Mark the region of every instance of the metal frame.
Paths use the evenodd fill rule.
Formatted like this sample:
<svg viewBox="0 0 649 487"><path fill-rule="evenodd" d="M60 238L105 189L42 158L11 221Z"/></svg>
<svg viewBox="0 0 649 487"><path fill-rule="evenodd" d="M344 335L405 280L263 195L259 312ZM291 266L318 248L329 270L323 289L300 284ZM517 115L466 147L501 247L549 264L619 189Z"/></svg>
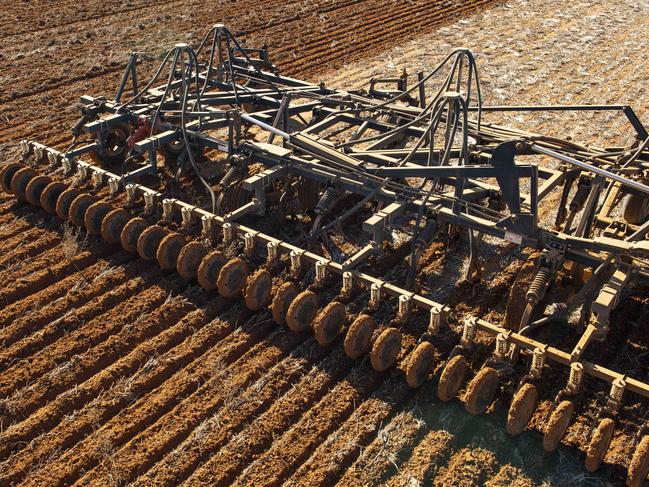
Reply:
<svg viewBox="0 0 649 487"><path fill-rule="evenodd" d="M540 349L547 358L564 366L579 361L587 374L609 382L624 378L627 389L649 398L648 384L581 359L591 340L605 337L610 311L616 306L623 288L635 280L649 278L648 220L640 223L621 222L611 217L612 206L624 196L649 199L649 135L631 108L623 105L567 106L483 106L478 73L473 55L465 49L455 50L431 73L417 73L417 82L408 87L408 76L370 80L370 90L343 91L282 76L269 60L267 50L243 48L225 26L215 24L196 51L181 43L168 52L153 79L141 88L137 67L144 54L132 54L113 102L82 95L83 117L75 128L75 142L70 150L61 152L31 141L23 144L24 155L86 177L96 174L114 191L126 191L132 201L141 197L203 222L203 229L221 227L226 238L248 238L269 248L269 259L278 251L299 254L302 262L319 265L335 274L350 272L355 284L378 289L436 317L449 312L449 308L407 289L408 283L390 284L359 269L370 255L378 253L391 228L403 221L416 222L411 235L413 267L417 258L416 249L428 243L432 233L449 224L468 229L472 239L481 233L542 250L560 249L561 259L596 268L617 268L611 279L593 290L599 294L592 309L594 316L574 350L568 353L486 321L470 317L467 323L491 335L504 334L509 342L527 353ZM365 221L362 228L369 234L358 252L340 263L237 222L244 216L264 214L269 204L265 194L277 181L311 180L332 189L319 194L322 214L327 214L332 195L355 193L365 202L377 202L383 207ZM213 181L205 181L198 168L193 149L183 152L184 162L204 184L213 204L211 209L169 197L148 186L158 167L157 151L169 143L213 149L226 155L233 174L244 175L234 180L250 193L250 202L218 215ZM633 148L595 148L485 122L485 113L523 111L558 111L621 110L637 135ZM122 174L83 161L81 157L102 147L103 135L124 122L133 126L129 159L142 161L136 170ZM557 229L539 227L539 204L557 191L562 193ZM572 183L582 176L593 182L584 204L565 221ZM240 134L252 127L265 134L267 142L246 141ZM533 156L550 156L556 163L553 167L528 161ZM266 169L257 175L245 176L250 164L262 164ZM76 140L82 131L94 137L83 146ZM318 217L312 231L314 239L323 233ZM153 86L166 69L168 82ZM377 84L396 84L396 89L379 90ZM122 101L130 80L132 98ZM500 202L497 209L486 200L493 197Z"/></svg>

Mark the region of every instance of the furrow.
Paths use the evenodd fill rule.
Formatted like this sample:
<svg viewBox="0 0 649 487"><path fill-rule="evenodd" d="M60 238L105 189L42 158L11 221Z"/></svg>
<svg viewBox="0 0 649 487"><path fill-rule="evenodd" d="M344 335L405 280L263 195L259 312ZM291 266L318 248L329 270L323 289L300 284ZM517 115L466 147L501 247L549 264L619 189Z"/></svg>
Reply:
<svg viewBox="0 0 649 487"><path fill-rule="evenodd" d="M327 350L316 343L314 339L310 338L275 366L266 374L240 394L222 406L219 411L196 427L184 442L167 455L144 475L138 478L135 483L139 485L178 485L188 477L199 465L208 460L212 453L219 450L226 442L268 409L278 397L282 395L309 371L310 367L319 361L327 354Z"/></svg>
<svg viewBox="0 0 649 487"><path fill-rule="evenodd" d="M222 374L209 381L166 415L134 437L113 455L111 465L101 464L79 481L79 485L95 485L109 478L117 478L122 482L130 482L138 475L147 471L150 466L170 452L189 435L191 431L214 414L219 409L230 406L237 397L304 340L304 336L281 330L275 333L268 339L247 344L251 349L247 352ZM260 327L264 321L271 321L267 319L257 323Z"/></svg>
<svg viewBox="0 0 649 487"><path fill-rule="evenodd" d="M26 421L8 429L3 437L4 441L11 443L24 442L28 445L8 459L1 470L7 473L0 480L15 482L24 478L33 467L61 454L83 439L100 425L104 424L139 397L149 394L176 374L184 373L188 378L193 373L200 373L200 366L214 358L218 354L208 351L231 331L231 325L212 318L228 303L218 299L214 303L191 313L174 325L164 330L156 337L140 344L128 355L98 373L85 382L58 397L38 411ZM39 431L48 432L36 437ZM188 371L182 372L186 366Z"/></svg>
<svg viewBox="0 0 649 487"><path fill-rule="evenodd" d="M58 467L54 476L47 468L29 476L25 481L26 485L38 485L44 481L56 483L64 482L71 483L112 456L115 450L170 411L207 381L229 369L242 355L273 328L266 326L258 326L250 320L235 333L230 333L234 330L238 311L236 307L228 313L227 321L219 321L224 327L221 333L226 336L212 348L207 356L198 360L189 367L179 371L154 390L150 391L120 411L71 448L67 449L57 462Z"/></svg>

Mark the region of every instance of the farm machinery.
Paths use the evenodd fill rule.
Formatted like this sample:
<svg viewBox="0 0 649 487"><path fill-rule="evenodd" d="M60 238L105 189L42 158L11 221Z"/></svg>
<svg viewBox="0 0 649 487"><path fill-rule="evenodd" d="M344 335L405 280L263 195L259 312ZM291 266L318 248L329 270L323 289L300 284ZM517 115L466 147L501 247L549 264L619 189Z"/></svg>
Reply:
<svg viewBox="0 0 649 487"><path fill-rule="evenodd" d="M346 354L354 360L366 356L379 373L393 367L404 351L406 381L415 389L434 376L440 401L450 401L462 390L465 407L472 415L486 411L506 381L514 387L506 431L521 434L534 414L550 370L558 370L565 383L553 396L553 407L544 427L543 445L548 452L557 448L580 404L586 380L605 386L600 413L594 417L586 462L588 470L597 470L613 437L625 394L637 399L646 411L649 384L584 358L590 348L606 348L611 315L626 288L644 284L649 276L649 135L631 107L620 105L576 106L486 106L483 102L478 66L469 49L454 49L432 72L371 79L368 88L347 91L283 76L265 50L245 47L221 24L212 27L197 48L178 43L160 59L133 52L114 98L81 96L81 117L72 129L73 142L63 151L32 141L21 141L22 161L5 164L0 174L3 190L99 237L151 261L224 298L241 298L251 311L268 309L276 322L300 333L310 329L323 347L341 338ZM529 257L513 282L503 321L497 324L473 315L458 317L452 306L433 300L422 284L417 263L434 240L462 233L469 236L465 281L474 282L482 278L484 239L528 250ZM557 112L612 111L622 112L635 139L628 147L600 148L487 122L489 114L511 112ZM641 423L633 436L638 443L629 467L629 484L641 485L649 469L649 436ZM415 345L403 351L402 331L414 322L421 323ZM547 327L558 327L569 341L547 340ZM152 77L143 81L142 70L156 62ZM476 361L475 354L487 342L490 352Z"/></svg>

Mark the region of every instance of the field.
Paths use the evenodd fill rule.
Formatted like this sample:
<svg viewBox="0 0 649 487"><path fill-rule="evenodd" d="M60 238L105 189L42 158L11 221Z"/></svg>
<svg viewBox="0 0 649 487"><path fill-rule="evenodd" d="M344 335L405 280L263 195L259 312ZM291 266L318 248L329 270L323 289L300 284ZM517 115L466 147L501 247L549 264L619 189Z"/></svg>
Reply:
<svg viewBox="0 0 649 487"><path fill-rule="evenodd" d="M252 313L239 301L212 295L171 273L61 222L40 210L1 194L0 207L0 485L319 485L467 485L514 486L620 482L633 449L631 428L617 432L602 471L587 477L581 466L595 403L586 403L557 453L543 454L539 433L551 404L547 400L532 419L533 430L511 441L502 428L512 390L504 389L489 414L473 419L456 402L439 404L435 380L414 391L404 381L405 360L416 343L416 326L405 331L397 368L383 373L374 372L367 359L354 361L344 355L341 337L328 347L320 347L310 333L294 333L273 323L268 311ZM222 21L250 45L267 44L273 60L286 75L337 86L360 86L371 76L432 68L453 46L464 45L477 52L488 103L630 103L643 121L649 120L649 96L644 89L649 62L645 58L648 2L579 1L558 12L552 0L454 1L328 0L269 2L141 1L92 1L86 2L0 2L3 71L0 75L0 163L13 160L20 139L32 139L62 149L70 142L69 129L78 115L74 105L80 94L112 94L132 49L159 54L178 41L197 42L210 25ZM475 288L455 285L453 272L458 272L466 255L449 255L434 244L422 259L422 272L430 276L432 296L454 306L454 319L471 312L495 321L503 320L505 297L521 263L509 252L504 266ZM618 345L649 351L649 342L638 327L647 320L646 290L634 290L613 317ZM610 143L621 140L616 130L603 133L597 129L604 121L619 129L623 120L597 114L590 118L564 118L564 132L578 139ZM512 121L531 130L558 130L554 121L525 116ZM618 365L643 378L649 371L645 364L628 364L620 357ZM615 350L599 351L609 364L618 359Z"/></svg>

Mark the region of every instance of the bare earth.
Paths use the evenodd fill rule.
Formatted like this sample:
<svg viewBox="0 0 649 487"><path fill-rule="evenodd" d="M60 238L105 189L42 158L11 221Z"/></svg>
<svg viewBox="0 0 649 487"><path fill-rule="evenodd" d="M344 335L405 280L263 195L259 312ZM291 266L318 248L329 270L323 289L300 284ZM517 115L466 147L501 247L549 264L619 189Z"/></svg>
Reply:
<svg viewBox="0 0 649 487"><path fill-rule="evenodd" d="M344 355L340 340L323 349L307 334L295 334L273 324L268 312L252 314L240 303L213 296L118 249L61 226L61 222L2 193L0 205L0 485L230 485L473 485L512 486L620 483L633 447L624 434L617 434L605 460L606 465L595 477L584 474L582 453L570 447L545 456L536 430L509 441L503 427L509 392L505 391L487 415L471 419L456 402L442 405L436 400L434 379L415 392L405 384L402 369L417 337L406 332L398 369L379 374L364 360L355 363ZM63 148L69 140L69 127L77 115L72 105L81 93L112 94L131 49L160 53L177 41L197 41L212 23L224 22L252 46L267 42L273 59L284 73L342 87L361 87L370 76L432 69L454 46L470 47L478 58L485 104L628 103L645 123L649 122L649 95L646 91L649 1L517 1L496 5L494 1L358 1L260 2L191 2L94 0L87 2L0 2L0 59L5 67L0 75L0 163L12 160L15 142L28 137ZM432 247L422 260L433 296L458 301L457 314L472 312L496 321L503 318L504 299L518 267L513 262L499 278L483 282L480 301L461 304L467 293L454 287L453 263ZM570 135L575 139L606 144L618 144L624 117L600 114L561 117L515 115L506 121L527 130ZM564 440L565 446L583 448L588 441L588 404ZM637 320L646 322L648 304L628 301L613 320L623 321L625 306ZM538 431L543 419L543 406L531 425Z"/></svg>

